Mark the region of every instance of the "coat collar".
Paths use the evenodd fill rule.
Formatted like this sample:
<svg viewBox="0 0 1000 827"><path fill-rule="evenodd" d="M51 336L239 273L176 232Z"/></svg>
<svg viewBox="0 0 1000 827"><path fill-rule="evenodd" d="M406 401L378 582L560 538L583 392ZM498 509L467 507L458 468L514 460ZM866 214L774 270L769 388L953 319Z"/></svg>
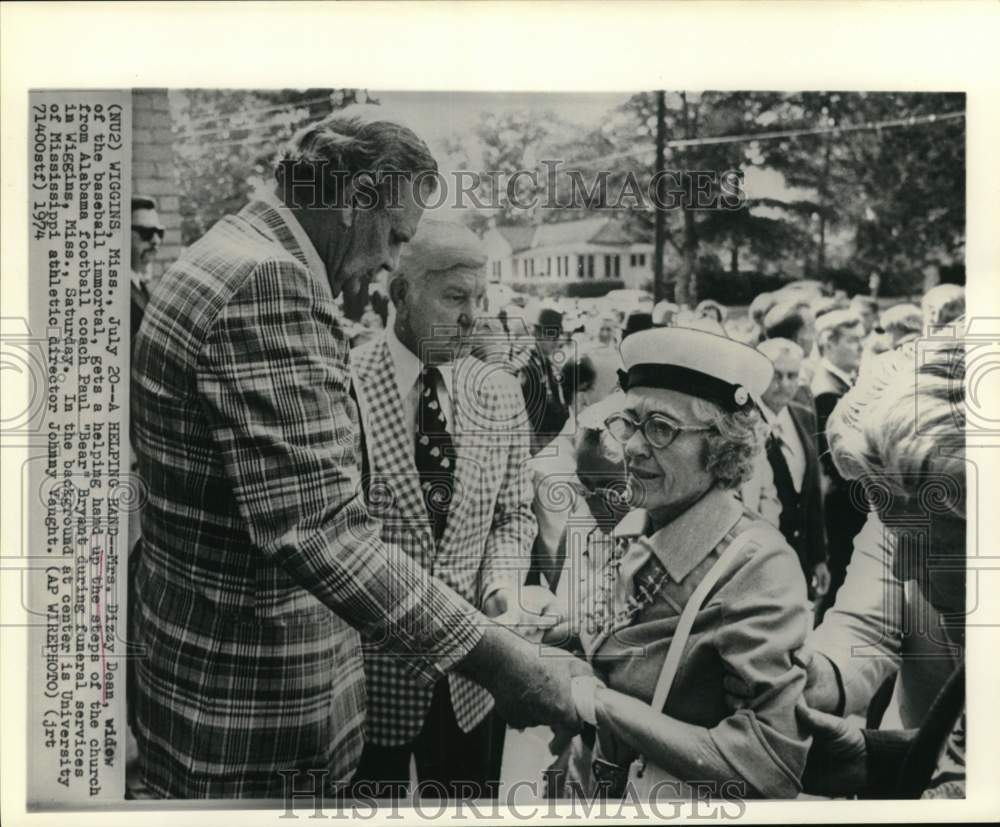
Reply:
<svg viewBox="0 0 1000 827"><path fill-rule="evenodd" d="M429 532L430 524L423 502L419 484L419 475L415 466L410 436L404 425L402 407L385 338L381 338L352 352L352 371L356 379L355 390L362 401L362 415L368 420L365 424L367 450L370 454L373 477L383 477L392 490L392 499L399 514Z"/></svg>
<svg viewBox="0 0 1000 827"><path fill-rule="evenodd" d="M284 244L299 259L317 276L322 278L324 282L328 281L328 273L326 267L304 229L295 217L292 211L285 206L274 192L263 190L256 194L257 203L265 207L279 217L294 242L294 248Z"/></svg>
<svg viewBox="0 0 1000 827"><path fill-rule="evenodd" d="M615 529L615 537L632 539L647 546L658 558L673 581L679 583L715 549L741 517L744 510L732 493L715 486L693 505L667 525L648 536L651 526L647 512L641 508L628 513Z"/></svg>

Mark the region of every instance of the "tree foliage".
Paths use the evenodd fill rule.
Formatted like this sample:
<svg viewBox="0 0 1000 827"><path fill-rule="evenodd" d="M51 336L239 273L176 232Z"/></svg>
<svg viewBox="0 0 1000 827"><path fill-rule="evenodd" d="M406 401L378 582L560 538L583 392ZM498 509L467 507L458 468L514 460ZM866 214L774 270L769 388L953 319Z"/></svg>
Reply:
<svg viewBox="0 0 1000 827"><path fill-rule="evenodd" d="M285 89L269 91L190 89L170 92L176 136L174 142L180 191L182 244L190 245L224 215L237 212L247 202L256 182L269 180L274 159L281 146L299 127L355 102L377 102L361 90L306 89L300 90Z"/></svg>
<svg viewBox="0 0 1000 827"><path fill-rule="evenodd" d="M714 260L733 275L747 269L826 280L832 287L864 285L871 271L880 273L884 290L895 293L917 290L927 265L952 265L962 259L964 240L965 166L964 121L960 119L882 129L851 129L883 121L963 110L963 94L815 92L789 94L760 92L666 92L664 125L668 142L692 142L666 148L665 168L688 172L762 169L781 173L787 197L748 198L739 210L702 210L690 202L666 211L669 277L678 301L693 303L703 296L697 280ZM640 238L653 238L654 210L615 200L629 177L646 193L654 175L657 104L655 92L635 94L592 129L575 128L550 116L526 112L485 116L476 136L482 149L479 169L536 169L541 183L547 184L542 159L560 159L563 163L555 183L556 203L567 204L570 174L575 170L597 196L589 202L531 213L503 208L499 217L502 222L558 221L609 210L624 217ZM772 139L766 133L793 130L826 130L822 133ZM739 142L696 144L698 138L747 135Z"/></svg>

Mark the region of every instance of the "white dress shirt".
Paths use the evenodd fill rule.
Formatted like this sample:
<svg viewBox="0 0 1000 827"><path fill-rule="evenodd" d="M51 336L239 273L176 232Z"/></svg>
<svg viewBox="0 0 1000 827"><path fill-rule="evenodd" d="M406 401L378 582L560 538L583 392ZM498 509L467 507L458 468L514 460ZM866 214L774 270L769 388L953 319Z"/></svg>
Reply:
<svg viewBox="0 0 1000 827"><path fill-rule="evenodd" d="M781 449L790 473L795 491L801 493L806 465L805 449L799 436L797 428L787 406L783 407L780 413L776 414L766 405L762 405L766 419L773 434L780 438Z"/></svg>
<svg viewBox="0 0 1000 827"><path fill-rule="evenodd" d="M393 372L402 407L407 433L415 440L416 434L421 373L425 367L421 360L399 341L391 325L386 332L386 342L393 365ZM437 366L439 377L437 392L441 412L445 420L447 429L452 432L452 365Z"/></svg>

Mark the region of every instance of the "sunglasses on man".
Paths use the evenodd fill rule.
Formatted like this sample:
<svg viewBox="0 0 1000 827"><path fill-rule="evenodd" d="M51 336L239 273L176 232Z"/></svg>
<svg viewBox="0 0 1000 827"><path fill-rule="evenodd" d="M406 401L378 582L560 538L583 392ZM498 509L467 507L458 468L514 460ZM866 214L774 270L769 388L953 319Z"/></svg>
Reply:
<svg viewBox="0 0 1000 827"><path fill-rule="evenodd" d="M138 233L143 242L147 242L151 241L155 234L162 242L165 233L164 229L159 227L139 226L133 225L132 230Z"/></svg>

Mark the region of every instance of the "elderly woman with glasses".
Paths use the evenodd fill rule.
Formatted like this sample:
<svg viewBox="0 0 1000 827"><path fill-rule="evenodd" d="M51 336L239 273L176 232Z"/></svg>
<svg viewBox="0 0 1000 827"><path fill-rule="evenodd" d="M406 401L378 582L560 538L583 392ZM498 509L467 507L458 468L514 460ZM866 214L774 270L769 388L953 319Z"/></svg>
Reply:
<svg viewBox="0 0 1000 827"><path fill-rule="evenodd" d="M787 798L797 795L809 745L794 710L805 684L805 673L790 656L803 642L810 626L804 577L796 556L778 531L741 505L734 491L751 473L767 432L753 398L768 388L773 369L768 359L748 346L702 330L669 327L638 333L623 342L623 409L606 420L607 432L623 446L630 511L616 527L609 542L591 544L579 566L579 589L587 593L575 629L599 679L576 680L573 695L582 718L597 725L592 755L587 755L586 732L577 743L568 778L590 794L625 795L630 775L641 797L669 798L693 794L735 798ZM737 677L753 690L746 708L733 712L727 704L722 682L725 676Z"/></svg>

